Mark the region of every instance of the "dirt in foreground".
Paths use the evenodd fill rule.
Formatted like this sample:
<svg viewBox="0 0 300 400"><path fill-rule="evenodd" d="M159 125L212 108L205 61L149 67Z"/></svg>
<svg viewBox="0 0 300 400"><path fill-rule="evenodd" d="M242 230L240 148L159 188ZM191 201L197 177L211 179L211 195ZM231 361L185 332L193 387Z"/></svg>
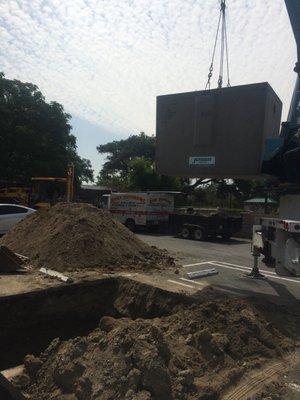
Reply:
<svg viewBox="0 0 300 400"><path fill-rule="evenodd" d="M109 316L102 317L99 323L99 327L86 336L66 341L54 340L38 357L30 356L25 357L25 373L16 379L16 383L33 400L112 400L116 399L137 400L185 400L218 399L227 388L235 384L246 372L277 358L294 349L296 343L265 317L265 313L250 300L232 299L219 295L214 298L211 294L210 299L199 304L177 306L170 315L149 319L138 318L134 320L126 317L116 319ZM271 304L269 310L274 307L273 313L285 313Z"/></svg>
<svg viewBox="0 0 300 400"><path fill-rule="evenodd" d="M122 269L139 270L145 271L164 268L174 265L173 259L162 251L152 247L142 241L120 223L112 219L110 214L91 205L83 203L60 203L47 210L42 210L30 215L20 222L7 234L0 240L0 244L7 246L13 251L29 257L31 264L40 267L52 268L58 271L77 270L88 268L96 268L113 271Z"/></svg>

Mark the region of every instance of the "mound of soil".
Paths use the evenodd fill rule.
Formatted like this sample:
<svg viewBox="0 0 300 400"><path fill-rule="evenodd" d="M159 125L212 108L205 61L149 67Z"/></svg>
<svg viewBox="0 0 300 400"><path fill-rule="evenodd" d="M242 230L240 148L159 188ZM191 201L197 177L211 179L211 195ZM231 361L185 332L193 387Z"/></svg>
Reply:
<svg viewBox="0 0 300 400"><path fill-rule="evenodd" d="M47 210L41 210L30 215L20 222L7 234L0 240L0 244L4 245L16 252L29 257L31 264L41 267L52 268L59 271L96 267L105 267L115 269L124 267L134 269L140 269L147 270L173 264L173 260L160 250L151 247L142 241L119 222L113 220L109 212L101 210L91 205L83 203L60 203Z"/></svg>
<svg viewBox="0 0 300 400"><path fill-rule="evenodd" d="M220 298L213 301L207 301L199 305L184 305L174 310L173 314L152 319L113 318L109 316L102 317L98 328L86 336L64 341L56 339L37 357L32 355L26 356L24 361L25 371L15 382L32 400L110 400L116 399L135 400L185 400L218 399L224 390L240 379L247 370L255 368L269 359L279 357L294 347L293 342L276 329L253 304L246 300Z"/></svg>

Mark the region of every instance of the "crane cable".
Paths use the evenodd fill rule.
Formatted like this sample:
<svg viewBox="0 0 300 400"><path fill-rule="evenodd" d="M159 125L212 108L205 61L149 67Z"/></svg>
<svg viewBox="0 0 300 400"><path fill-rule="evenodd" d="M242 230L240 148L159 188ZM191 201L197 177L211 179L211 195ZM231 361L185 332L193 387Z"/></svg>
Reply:
<svg viewBox="0 0 300 400"><path fill-rule="evenodd" d="M213 50L212 59L209 69L208 78L205 88L206 90L211 88L211 79L213 74L214 66L214 62L220 29L221 25L221 47L220 62L220 66L218 82L218 88L222 88L223 83L224 59L226 59L227 77L227 86L230 87L230 75L229 68L228 47L227 32L226 15L226 0L221 0L220 12L217 29Z"/></svg>

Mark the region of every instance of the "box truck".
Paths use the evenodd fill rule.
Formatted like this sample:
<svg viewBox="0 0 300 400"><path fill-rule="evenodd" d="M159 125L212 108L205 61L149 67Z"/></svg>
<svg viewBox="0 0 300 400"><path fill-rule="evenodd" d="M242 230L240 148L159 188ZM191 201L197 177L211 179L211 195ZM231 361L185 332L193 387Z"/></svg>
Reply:
<svg viewBox="0 0 300 400"><path fill-rule="evenodd" d="M147 192L110 193L107 197L107 209L112 213L113 217L128 227L132 232L137 226L142 226L146 227L163 225L168 223L170 213L174 212L174 192L166 192L150 191Z"/></svg>

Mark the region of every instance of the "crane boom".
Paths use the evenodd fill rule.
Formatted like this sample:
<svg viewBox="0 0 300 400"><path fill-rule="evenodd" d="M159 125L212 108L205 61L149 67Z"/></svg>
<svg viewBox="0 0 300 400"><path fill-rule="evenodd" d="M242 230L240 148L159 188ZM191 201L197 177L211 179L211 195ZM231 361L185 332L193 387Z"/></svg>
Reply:
<svg viewBox="0 0 300 400"><path fill-rule="evenodd" d="M279 274L288 272L292 275L300 276L300 234L299 230L300 222L300 195L295 186L290 192L282 193L280 197L279 218L263 218L257 232L254 228L252 243L253 248L254 264L251 276L260 278L257 261L260 254L264 254L264 261L267 265L275 267L275 271ZM295 182L299 188L300 178L300 0L285 0L285 2L294 34L297 47L297 61L294 70L297 74L297 80L291 103L287 122L283 123L280 137L284 138L284 142L280 150L270 162L269 167L271 172L277 172L277 176L281 176L285 182Z"/></svg>
<svg viewBox="0 0 300 400"><path fill-rule="evenodd" d="M298 61L299 63L300 57L300 4L299 0L285 0L286 6L289 16L292 27L294 34L297 46Z"/></svg>
<svg viewBox="0 0 300 400"><path fill-rule="evenodd" d="M282 123L282 127L280 136L283 141L271 157L265 157L262 167L262 172L271 175L276 176L282 182L289 183L293 182L299 185L300 181L300 97L300 0L285 0L286 6L294 34L297 47L297 60L294 70L297 74L296 82L290 105L288 117L286 122Z"/></svg>
<svg viewBox="0 0 300 400"><path fill-rule="evenodd" d="M298 75L293 95L289 111L288 118L288 122L293 125L300 126L300 0L285 0L286 6L295 38L297 49L297 60L295 68L295 71Z"/></svg>

